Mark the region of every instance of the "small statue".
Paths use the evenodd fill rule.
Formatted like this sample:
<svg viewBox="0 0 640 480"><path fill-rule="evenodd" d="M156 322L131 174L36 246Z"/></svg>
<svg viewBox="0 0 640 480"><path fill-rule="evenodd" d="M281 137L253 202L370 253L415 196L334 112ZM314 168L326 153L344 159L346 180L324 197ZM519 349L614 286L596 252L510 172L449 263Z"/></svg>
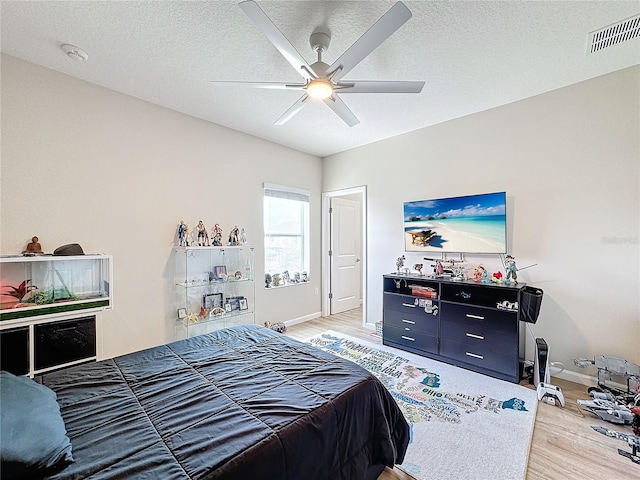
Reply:
<svg viewBox="0 0 640 480"><path fill-rule="evenodd" d="M286 285L290 283L290 275L287 269L282 274L282 281L283 285Z"/></svg>
<svg viewBox="0 0 640 480"><path fill-rule="evenodd" d="M514 257L510 255L506 255L505 259L505 263L506 277L504 281L507 284L511 284L511 278L513 278L514 285L518 285L517 278L517 269Z"/></svg>
<svg viewBox="0 0 640 480"><path fill-rule="evenodd" d="M240 235L240 242L242 245L246 245L247 244L247 240L244 227L243 229L242 227Z"/></svg>
<svg viewBox="0 0 640 480"><path fill-rule="evenodd" d="M215 233L212 239L212 245L215 246L222 246L222 237L221 233L217 232L219 233Z"/></svg>
<svg viewBox="0 0 640 480"><path fill-rule="evenodd" d="M422 272L423 264L416 264L415 263L414 268L418 273L420 275L422 275Z"/></svg>
<svg viewBox="0 0 640 480"><path fill-rule="evenodd" d="M229 235L228 241L228 245L232 246L236 246L240 244L238 238L239 234L239 230L237 226L234 226Z"/></svg>
<svg viewBox="0 0 640 480"><path fill-rule="evenodd" d="M214 246L222 246L222 230L217 222L212 229L210 237L211 245Z"/></svg>
<svg viewBox="0 0 640 480"><path fill-rule="evenodd" d="M178 226L178 236L179 246L187 246L186 236L188 229L188 225L182 220L181 220Z"/></svg>
<svg viewBox="0 0 640 480"><path fill-rule="evenodd" d="M397 258L396 262L397 272L398 274L401 273L401 268L405 267L404 266L405 257L403 254L402 256Z"/></svg>
<svg viewBox="0 0 640 480"><path fill-rule="evenodd" d="M305 283L308 282L308 273L305 271L303 271L301 275L301 282Z"/></svg>
<svg viewBox="0 0 640 480"><path fill-rule="evenodd" d="M271 274L267 273L265 275L265 288L270 288L272 285L272 278Z"/></svg>
<svg viewBox="0 0 640 480"><path fill-rule="evenodd" d="M476 268L474 270L473 277L475 281L479 282L486 278L487 274L486 269L482 264L478 264Z"/></svg>
<svg viewBox="0 0 640 480"><path fill-rule="evenodd" d="M444 273L444 266L441 260L435 260L434 270L434 274L437 276L443 275Z"/></svg>
<svg viewBox="0 0 640 480"><path fill-rule="evenodd" d="M27 244L26 249L21 253L28 256L30 256L39 254L43 254L42 248L39 242L39 240L37 236L33 236L31 242Z"/></svg>
<svg viewBox="0 0 640 480"><path fill-rule="evenodd" d="M209 246L209 239L206 228L201 219L197 225L197 240L198 246Z"/></svg>
<svg viewBox="0 0 640 480"><path fill-rule="evenodd" d="M272 284L275 288L276 287L280 286L281 282L281 278L279 273L277 273L272 275Z"/></svg>
<svg viewBox="0 0 640 480"><path fill-rule="evenodd" d="M301 276L299 272L295 272L294 275L293 279L294 283L300 283L301 281Z"/></svg>

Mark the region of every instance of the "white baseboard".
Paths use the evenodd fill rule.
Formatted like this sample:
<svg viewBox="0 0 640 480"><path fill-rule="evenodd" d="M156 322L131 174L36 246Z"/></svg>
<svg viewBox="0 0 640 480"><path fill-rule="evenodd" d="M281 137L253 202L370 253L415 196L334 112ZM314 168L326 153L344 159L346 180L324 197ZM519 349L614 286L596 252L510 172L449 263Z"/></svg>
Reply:
<svg viewBox="0 0 640 480"><path fill-rule="evenodd" d="M596 386L598 382L597 378L595 377L584 374L566 370L565 370L557 374L553 375L552 374L552 378L556 377L565 380L573 382L579 384L587 386Z"/></svg>
<svg viewBox="0 0 640 480"><path fill-rule="evenodd" d="M286 326L290 326L301 323L321 317L321 312L314 312L314 313L293 319L288 320L283 322Z"/></svg>

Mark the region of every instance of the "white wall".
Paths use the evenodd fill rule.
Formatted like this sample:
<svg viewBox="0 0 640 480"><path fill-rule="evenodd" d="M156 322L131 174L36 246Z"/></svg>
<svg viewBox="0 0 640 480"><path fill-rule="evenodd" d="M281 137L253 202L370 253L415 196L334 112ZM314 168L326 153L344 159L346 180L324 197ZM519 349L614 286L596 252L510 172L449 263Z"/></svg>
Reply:
<svg viewBox="0 0 640 480"><path fill-rule="evenodd" d="M313 290L321 285L320 259L321 159L129 97L3 54L2 59L1 227L0 254L19 254L33 235L37 235L46 253L65 243L80 243L86 253L102 253L114 255L114 309L103 316L104 333L103 352L108 357L173 340L175 312L172 291L172 247L178 222L183 219L193 227L201 218L210 230L215 222L223 226L225 237L234 224L246 229L249 244L256 246L256 322L283 321L320 314L320 299ZM311 283L274 290L264 290L262 203L262 186L264 181L311 190Z"/></svg>
<svg viewBox="0 0 640 480"><path fill-rule="evenodd" d="M508 249L516 258L519 268L535 263L539 265L519 272L519 279L545 290L539 321L530 327L536 337L544 337L550 347L551 359L580 374L593 376L596 371L576 368L571 359L604 354L618 356L640 364L639 251L640 67L634 67L512 104L441 124L328 157L323 162L323 191L329 191L367 184L368 202L368 322L380 321L382 314L382 274L394 271L396 258L404 252L402 203L406 201L499 191L507 191ZM503 269L497 256L467 257L471 264L482 260L491 272ZM417 254L407 254L407 265L412 265L422 258ZM527 337L528 357L532 359L532 336Z"/></svg>

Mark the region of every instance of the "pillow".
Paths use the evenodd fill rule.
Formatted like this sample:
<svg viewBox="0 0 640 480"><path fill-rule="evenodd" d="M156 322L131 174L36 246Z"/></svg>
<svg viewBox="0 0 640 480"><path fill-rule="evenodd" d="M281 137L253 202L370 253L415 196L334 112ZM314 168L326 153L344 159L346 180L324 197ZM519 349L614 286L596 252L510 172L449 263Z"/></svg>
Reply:
<svg viewBox="0 0 640 480"><path fill-rule="evenodd" d="M45 474L51 473L73 462L71 443L67 435L55 392L27 377L19 377L4 371L0 371L0 450L2 479L41 477Z"/></svg>

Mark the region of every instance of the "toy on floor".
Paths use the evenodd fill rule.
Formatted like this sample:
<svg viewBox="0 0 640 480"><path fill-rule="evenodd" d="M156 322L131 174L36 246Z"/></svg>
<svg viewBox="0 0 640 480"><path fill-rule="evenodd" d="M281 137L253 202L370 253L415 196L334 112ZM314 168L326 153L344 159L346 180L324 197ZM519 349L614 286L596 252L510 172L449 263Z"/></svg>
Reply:
<svg viewBox="0 0 640 480"><path fill-rule="evenodd" d="M639 429L633 428L634 434L629 434L621 432L617 432L601 426L591 426L592 429L611 438L615 438L628 443L632 450L631 452L620 449L618 449L618 453L628 458L633 462L640 465L639 447L640 449L640 436L637 435L640 433L640 407L633 407L635 417L638 419Z"/></svg>
<svg viewBox="0 0 640 480"><path fill-rule="evenodd" d="M598 386L589 388L588 393L596 392L609 393L614 397L608 400L627 405L631 404L640 406L640 366L637 365L624 359L602 355L594 357L593 361L586 359L574 359L574 363L578 366L584 368L595 366L598 370ZM625 380L627 385L626 391L611 385L612 377L618 377Z"/></svg>
<svg viewBox="0 0 640 480"><path fill-rule="evenodd" d="M269 322L265 322L264 324L266 328L272 329L273 330L279 333L285 333L287 329L286 325L282 322L277 322L273 323Z"/></svg>

